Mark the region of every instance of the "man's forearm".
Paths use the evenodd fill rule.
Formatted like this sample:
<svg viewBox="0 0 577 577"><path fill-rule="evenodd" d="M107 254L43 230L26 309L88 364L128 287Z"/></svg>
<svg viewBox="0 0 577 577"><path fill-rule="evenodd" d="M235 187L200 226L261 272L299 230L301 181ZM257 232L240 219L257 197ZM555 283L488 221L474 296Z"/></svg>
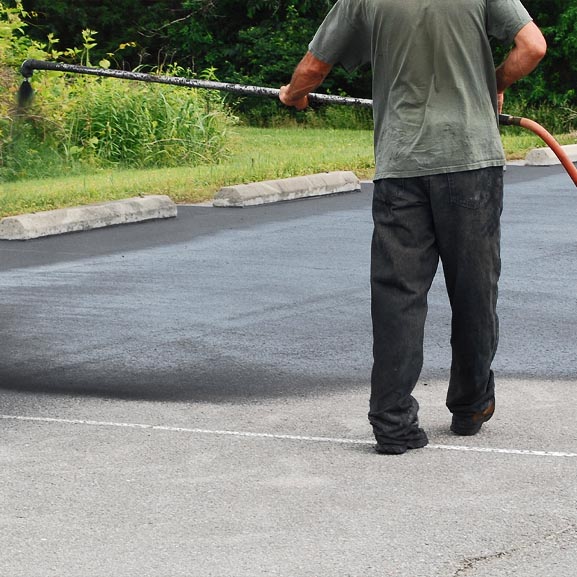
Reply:
<svg viewBox="0 0 577 577"><path fill-rule="evenodd" d="M546 43L541 33L535 24L531 22L520 31L515 39L515 46L501 65L496 69L497 89L498 93L502 93L515 82L531 73L536 67L544 56L546 51Z"/></svg>
<svg viewBox="0 0 577 577"><path fill-rule="evenodd" d="M307 52L296 68L291 79L290 84L281 88L280 100L287 106L295 106L298 108L303 108L307 106L307 101L306 96L320 86L332 68L332 65L326 63L319 60L309 52Z"/></svg>

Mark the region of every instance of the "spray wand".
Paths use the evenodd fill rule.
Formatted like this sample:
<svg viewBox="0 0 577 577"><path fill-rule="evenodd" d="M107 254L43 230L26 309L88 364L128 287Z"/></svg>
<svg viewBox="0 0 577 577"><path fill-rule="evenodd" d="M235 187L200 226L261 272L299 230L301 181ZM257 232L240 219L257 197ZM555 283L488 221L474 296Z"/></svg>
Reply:
<svg viewBox="0 0 577 577"><path fill-rule="evenodd" d="M30 59L25 61L20 69L24 79L18 94L18 107L25 107L33 95L29 82L34 70L47 70L105 77L111 77L120 79L164 84L194 88L206 89L229 92L234 94L278 98L279 89L213 81L170 76L155 75L143 73L91 67ZM309 101L324 104L336 104L368 108L372 108L372 101L368 99L352 98L333 95L319 94L309 94Z"/></svg>
<svg viewBox="0 0 577 577"><path fill-rule="evenodd" d="M34 92L29 82L34 70L45 70L116 78L126 80L139 81L221 91L242 95L277 98L281 90L272 88L220 82L206 80L148 74L143 73L91 67L30 59L24 62L21 67L21 73L24 79L18 92L18 105L21 109L26 107L33 98ZM517 125L532 131L542 139L556 155L574 183L577 187L577 169L555 138L544 128L536 122L526 118L500 114L498 122L502 125ZM372 108L372 100L314 93L310 93L308 97L310 102L322 104L334 104L365 108Z"/></svg>

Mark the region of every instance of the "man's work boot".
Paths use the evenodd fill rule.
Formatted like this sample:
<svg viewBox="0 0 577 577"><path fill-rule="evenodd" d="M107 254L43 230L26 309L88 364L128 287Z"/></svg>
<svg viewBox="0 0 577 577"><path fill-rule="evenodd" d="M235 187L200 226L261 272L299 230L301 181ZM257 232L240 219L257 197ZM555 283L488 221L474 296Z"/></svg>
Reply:
<svg viewBox="0 0 577 577"><path fill-rule="evenodd" d="M478 433L484 423L490 420L494 413L495 409L495 400L491 399L485 409L471 415L462 415L454 414L452 418L451 431L456 434L462 436L472 436Z"/></svg>

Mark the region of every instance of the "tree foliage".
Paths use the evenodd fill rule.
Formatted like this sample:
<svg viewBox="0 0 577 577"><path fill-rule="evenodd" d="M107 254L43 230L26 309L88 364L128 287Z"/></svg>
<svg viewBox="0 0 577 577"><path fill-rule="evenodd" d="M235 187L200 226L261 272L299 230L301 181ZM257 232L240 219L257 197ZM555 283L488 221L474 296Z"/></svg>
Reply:
<svg viewBox="0 0 577 577"><path fill-rule="evenodd" d="M548 53L535 74L526 81L526 86L532 88L534 96L537 101L547 101L555 105L564 105L577 102L576 84L577 72L577 4L572 0L527 0L526 5L537 24L543 32L548 42Z"/></svg>
<svg viewBox="0 0 577 577"><path fill-rule="evenodd" d="M165 58L172 48L163 41L167 38L163 33L163 28L187 14L180 0L102 0L98 2L91 0L22 0L23 7L31 16L29 20L29 33L39 39L46 38L49 33L56 37L62 46L77 46L82 44L82 32L87 29L99 32L97 38L98 46L94 53L102 57L116 53L120 45L131 45L132 49L123 51L122 56L123 60L115 64L119 66L134 67L144 62L158 65L158 58Z"/></svg>

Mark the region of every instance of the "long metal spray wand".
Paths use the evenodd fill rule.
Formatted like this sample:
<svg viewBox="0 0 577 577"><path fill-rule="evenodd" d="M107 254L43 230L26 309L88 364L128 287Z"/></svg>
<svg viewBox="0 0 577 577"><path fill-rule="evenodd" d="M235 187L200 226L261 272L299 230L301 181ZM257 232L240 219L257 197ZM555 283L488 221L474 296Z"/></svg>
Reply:
<svg viewBox="0 0 577 577"><path fill-rule="evenodd" d="M169 76L155 75L143 73L91 67L30 59L23 63L20 70L26 80L32 76L34 70L46 70L117 78L120 79L173 85L194 88L206 89L229 92L234 94L278 98L279 89L238 84ZM316 103L345 105L357 107L372 108L372 100L314 93L309 95L309 100Z"/></svg>
<svg viewBox="0 0 577 577"><path fill-rule="evenodd" d="M277 98L281 90L272 88L178 77L157 75L143 73L91 67L30 59L23 62L21 72L25 79L20 88L18 96L19 106L24 107L34 95L29 82L34 70L45 70L116 78L126 80L139 81L221 91L242 95ZM538 123L529 119L500 114L499 121L501 125L517 125L532 131L540 137L554 152L577 187L577 169L563 149L552 135ZM334 104L350 106L361 108L372 108L372 100L315 93L311 93L308 97L310 102L322 104Z"/></svg>

